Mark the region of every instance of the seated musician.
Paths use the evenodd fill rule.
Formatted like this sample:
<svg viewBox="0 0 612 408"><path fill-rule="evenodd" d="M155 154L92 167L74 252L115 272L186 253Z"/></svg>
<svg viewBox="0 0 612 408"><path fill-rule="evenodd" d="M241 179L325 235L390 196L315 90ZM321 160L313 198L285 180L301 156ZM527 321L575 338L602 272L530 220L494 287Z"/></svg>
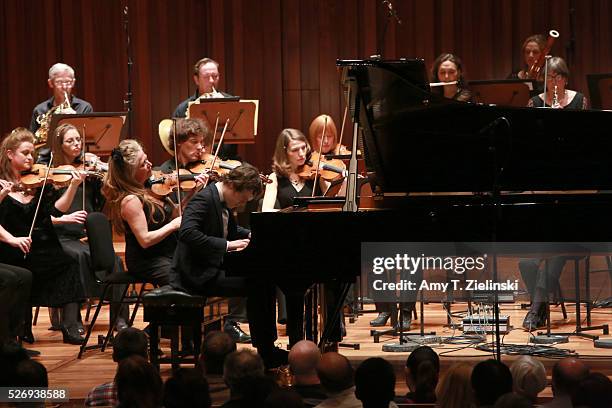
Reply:
<svg viewBox="0 0 612 408"><path fill-rule="evenodd" d="M241 165L231 171L218 182L209 184L206 188L198 192L189 202L184 213L171 274L171 283L175 288L185 290L191 293L207 296L247 296L247 312L253 344L257 349L268 368L287 363L287 352L273 347L276 336L274 301L274 286L261 276L251 278L227 276L222 264L226 253L245 249L250 241L250 231L237 225L232 210L246 203L262 192L262 186L258 170L249 165Z"/></svg>
<svg viewBox="0 0 612 408"><path fill-rule="evenodd" d="M511 79L529 79L529 69L534 65L541 55L546 46L546 39L544 35L540 34L535 34L526 38L522 45L521 51L523 63L519 71L513 73L508 77ZM537 80L540 85L543 80L543 70L541 70Z"/></svg>
<svg viewBox="0 0 612 408"><path fill-rule="evenodd" d="M145 187L145 183L151 175L151 165L140 143L135 140L128 139L122 141L117 148L113 149L109 162L108 174L104 181L102 192L107 201L110 212L110 218L116 231L125 234L125 261L130 274L160 286L169 284L169 272L177 242L176 231L180 228L181 217L174 217L174 206L166 204L152 195Z"/></svg>
<svg viewBox="0 0 612 408"><path fill-rule="evenodd" d="M527 106L530 107L541 107L545 106L560 109L574 109L581 110L588 109L588 103L587 99L582 93L567 89L570 73L566 63L561 57L552 57L547 61L548 69L547 73L546 96L542 93L530 99ZM543 103L546 98L546 104Z"/></svg>
<svg viewBox="0 0 612 408"><path fill-rule="evenodd" d="M311 123L309 129L309 141L312 147L313 151L319 152L319 150L326 155L330 154L335 155L346 154L350 154L350 152L346 146L340 144L338 139L337 128L331 116L323 114L316 117ZM325 128L325 140L321 140L323 136L324 130Z"/></svg>
<svg viewBox="0 0 612 408"><path fill-rule="evenodd" d="M198 166L207 169L211 167L210 158L207 162L202 160L206 152L206 147L210 144L212 136L209 127L203 120L194 118L185 119L179 118L176 122L176 147L178 154L176 158L180 167L195 172ZM250 343L250 336L240 328L239 321L246 321L246 304L243 298L230 298L229 303L229 312L225 319L224 329L237 343ZM160 136L162 143L169 152L173 153L174 149L173 130L168 133ZM173 173L176 169L176 162L173 156L158 167L163 173ZM204 174L199 174L195 176L196 185L205 185L209 176ZM189 199L197 190L193 188L191 192L182 196L183 200ZM218 158L217 163L222 159ZM174 199L175 204L178 199Z"/></svg>
<svg viewBox="0 0 612 408"><path fill-rule="evenodd" d="M85 338L80 336L77 325L78 303L83 297L83 290L79 276L77 263L65 254L53 226L51 217L60 217L68 210L85 175L73 173L67 189L62 193L55 189L53 185L47 184L43 189L38 181L29 188L23 184L28 176L21 174L33 169L34 137L29 130L18 128L5 137L0 148L0 178L22 187L21 191L12 191L0 202L0 259L7 264L30 269L33 278L29 302L25 317L25 332L22 339L32 344L34 340L31 329L31 305L55 307L63 307L61 329L65 343L74 344L81 344Z"/></svg>
<svg viewBox="0 0 612 408"><path fill-rule="evenodd" d="M99 296L99 289L94 281L90 258L89 245L81 240L86 237L83 224L89 212L102 210L104 199L101 193L102 181L102 173L91 172L80 186L66 214L60 217L52 217L54 227L66 254L78 262L81 281L85 292L85 296L89 298ZM82 138L77 128L71 124L62 124L55 130L50 142L54 167L65 166L84 167L83 159L90 163L96 163L100 160L91 153L82 154L83 144ZM117 321L117 329L127 328L127 308L122 308L122 315ZM51 314L52 330L57 328L59 320L58 311L53 309ZM113 299L119 299L122 292L118 285L113 291ZM117 312L119 305L113 305L110 312L113 316ZM81 323L80 313L77 317ZM117 259L119 266L122 262Z"/></svg>
<svg viewBox="0 0 612 408"><path fill-rule="evenodd" d="M433 88L432 92L437 93L447 98L459 101L468 102L472 101L472 93L467 89L464 77L464 70L460 58L455 55L448 53L442 53L434 62L432 72L432 83L445 82L452 82L456 81L456 83Z"/></svg>

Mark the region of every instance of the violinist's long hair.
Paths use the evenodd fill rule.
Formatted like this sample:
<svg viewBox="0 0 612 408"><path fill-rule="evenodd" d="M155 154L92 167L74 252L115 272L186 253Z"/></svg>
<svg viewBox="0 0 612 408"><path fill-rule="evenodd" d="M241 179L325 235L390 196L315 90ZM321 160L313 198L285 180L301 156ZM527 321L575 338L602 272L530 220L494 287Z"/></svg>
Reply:
<svg viewBox="0 0 612 408"><path fill-rule="evenodd" d="M337 129L335 124L330 115L323 114L316 117L311 123L309 129L309 140L311 144L312 149L316 152L319 147L316 140L316 136L322 133L325 126L325 120L327 117L327 126L325 131L327 135L333 135L334 145L334 150L338 142Z"/></svg>
<svg viewBox="0 0 612 408"><path fill-rule="evenodd" d="M291 141L300 141L305 143L307 149L306 156L308 160L310 158L311 150L310 144L302 132L296 129L287 128L282 130L277 139L273 159L272 170L278 175L288 177L291 170L291 166L287 157L287 149Z"/></svg>
<svg viewBox="0 0 612 408"><path fill-rule="evenodd" d="M77 128L73 124L66 123L57 127L54 132L53 137L51 143L51 149L54 158L53 163L54 166L69 165L75 164L69 160L66 156L63 150L63 146L64 138L67 132L71 130L75 130L81 138L81 149L83 149L83 140L81 135Z"/></svg>
<svg viewBox="0 0 612 408"><path fill-rule="evenodd" d="M8 151L16 151L22 143L27 142L34 144L34 135L29 130L22 127L16 128L4 138L0 146L0 178L8 181L15 182L17 181L13 172L10 160L8 156Z"/></svg>
<svg viewBox="0 0 612 408"><path fill-rule="evenodd" d="M163 215L163 210L160 205L150 199L146 191L145 187L136 180L135 176L138 166L137 157L139 152L144 150L138 141L131 139L127 139L120 142L119 146L113 150L108 162L109 168L103 182L102 193L108 202L110 210L110 218L116 231L120 233L126 232L121 214L121 205L124 198L129 195L133 195L137 197L148 210L149 216L149 221L153 219L156 209L160 209Z"/></svg>

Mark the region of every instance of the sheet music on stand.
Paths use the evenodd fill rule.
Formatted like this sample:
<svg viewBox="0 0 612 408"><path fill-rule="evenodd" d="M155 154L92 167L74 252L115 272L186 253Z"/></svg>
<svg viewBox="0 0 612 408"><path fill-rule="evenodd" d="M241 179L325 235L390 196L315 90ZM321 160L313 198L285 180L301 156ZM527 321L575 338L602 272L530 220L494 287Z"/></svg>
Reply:
<svg viewBox="0 0 612 408"><path fill-rule="evenodd" d="M218 115L219 119L216 131L220 133L229 118L229 124L224 139L224 144L251 144L255 143L255 136L257 135L258 121L258 114L259 100L237 100L237 98L201 98L199 103L191 103L188 108L189 118L201 118L208 123L211 129L214 129Z"/></svg>
<svg viewBox="0 0 612 408"><path fill-rule="evenodd" d="M61 114L53 115L48 134L47 146L49 147L56 128L61 125L68 123L73 125L78 129L79 133L85 132L84 139L85 151L104 157L109 155L113 148L117 147L120 140L124 138L126 130L127 112L97 112L99 113L76 114Z"/></svg>
<svg viewBox="0 0 612 408"><path fill-rule="evenodd" d="M535 80L511 79L504 80L477 80L468 82L468 86L472 93L475 102L494 105L507 106L523 107L527 106L529 100L536 88Z"/></svg>

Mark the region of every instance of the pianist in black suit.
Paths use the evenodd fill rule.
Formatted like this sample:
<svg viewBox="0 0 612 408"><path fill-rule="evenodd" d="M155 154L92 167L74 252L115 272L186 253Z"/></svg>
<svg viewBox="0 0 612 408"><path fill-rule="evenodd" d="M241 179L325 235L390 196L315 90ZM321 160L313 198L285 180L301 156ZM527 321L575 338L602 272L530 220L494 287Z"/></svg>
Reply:
<svg viewBox="0 0 612 408"><path fill-rule="evenodd" d="M433 88L432 92L440 94L447 98L459 101L468 102L472 100L472 92L468 90L465 82L463 65L460 58L454 54L446 53L442 53L434 62L432 72L432 83L445 82L450 82L457 81L456 84L449 85Z"/></svg>
<svg viewBox="0 0 612 408"><path fill-rule="evenodd" d="M242 165L233 170L219 182L210 184L191 199L183 214L178 243L171 272L171 285L178 289L206 296L247 296L247 313L253 343L269 368L287 363L287 353L275 348L276 332L274 302L274 287L264 278L227 277L222 265L226 252L242 251L250 244L250 231L237 225L231 210L245 204L261 193L262 187L258 170L249 165Z"/></svg>

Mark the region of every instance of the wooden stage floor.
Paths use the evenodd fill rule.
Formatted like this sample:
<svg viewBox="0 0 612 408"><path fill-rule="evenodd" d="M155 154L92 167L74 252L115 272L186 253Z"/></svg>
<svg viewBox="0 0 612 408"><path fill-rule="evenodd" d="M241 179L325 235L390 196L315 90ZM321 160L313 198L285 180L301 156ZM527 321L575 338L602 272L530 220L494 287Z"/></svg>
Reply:
<svg viewBox="0 0 612 408"><path fill-rule="evenodd" d="M50 386L68 388L76 407L80 404L92 387L101 383L111 381L114 376L116 366L111 357L112 352L108 350L103 353L97 350L87 352L81 360L77 360L78 346L63 344L61 333L47 330L49 323L46 309L41 308L38 324L34 328L36 343L28 347L42 352L38 358L48 369ZM347 337L343 340L347 343L359 343L360 350L341 348L340 352L348 357L355 366L369 357L380 356L390 361L395 366L398 379L395 392L399 395L407 392L403 377L403 366L409 353L388 353L381 350L383 344L398 341L390 336L383 336L380 343L375 344L370 336L369 321L376 315L372 313L364 313L353 323L347 323ZM575 351L582 358L586 359L593 370L602 372L612 377L612 349L594 348L592 340L575 337L570 337L570 342L555 347ZM442 372L453 363L460 361L475 362L492 357L491 353L476 350L473 344L429 344L439 353L441 360ZM425 332L435 331L437 335L445 338L462 335L461 331L446 327L446 313L440 304L426 304L425 309ZM564 322L560 307L552 306L553 331L573 331L575 327L575 307L567 303L568 320ZM526 312L516 303L502 305L501 314L510 316L511 326L519 327ZM524 330L516 328L502 338L504 344L527 344L530 338ZM594 324L612 324L612 309L594 309L592 316ZM106 307L98 320L90 344L94 342L98 334L106 333L108 322L108 311ZM278 342L283 348L287 343L284 326L278 326L280 336ZM546 367L549 378L555 359L540 358ZM143 328L141 308L134 325L139 328ZM510 365L517 356L511 355L503 355L502 360ZM170 373L170 366L162 365L162 375L165 379ZM466 304L453 304L453 311L465 310ZM550 386L540 394L545 399L551 395ZM419 321L413 321L413 331L417 331ZM162 343L162 349L169 347L169 343ZM453 318L454 323L459 323L459 318ZM372 306L367 304L366 310L371 310ZM601 331L592 333L601 335ZM239 347L251 347L246 344Z"/></svg>

